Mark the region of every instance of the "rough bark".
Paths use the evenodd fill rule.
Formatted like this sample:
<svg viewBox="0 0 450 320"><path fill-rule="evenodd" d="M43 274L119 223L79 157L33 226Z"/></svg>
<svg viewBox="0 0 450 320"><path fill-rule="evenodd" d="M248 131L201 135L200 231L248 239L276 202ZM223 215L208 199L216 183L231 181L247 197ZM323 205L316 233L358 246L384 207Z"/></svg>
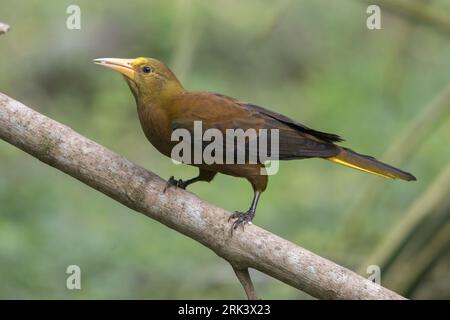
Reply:
<svg viewBox="0 0 450 320"><path fill-rule="evenodd" d="M250 268L256 269L320 299L403 299L403 297L364 278L349 270L254 225L247 225L244 232L239 228L230 236L229 212L214 206L183 190L171 188L166 193L162 192L166 182L155 174L148 171L115 153L77 133L70 128L55 121L0 93L0 138L19 148L49 165L58 169L103 193L126 206L162 223L171 228L201 243L229 262L245 282L245 269Z"/></svg>

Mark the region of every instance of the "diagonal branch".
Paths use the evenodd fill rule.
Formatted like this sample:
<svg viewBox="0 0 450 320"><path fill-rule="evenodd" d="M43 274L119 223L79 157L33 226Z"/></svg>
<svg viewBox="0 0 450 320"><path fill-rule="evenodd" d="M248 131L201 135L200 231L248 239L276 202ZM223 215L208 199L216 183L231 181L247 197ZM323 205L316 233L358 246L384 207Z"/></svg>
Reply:
<svg viewBox="0 0 450 320"><path fill-rule="evenodd" d="M237 230L234 236L230 238L228 218L230 213L203 201L191 193L178 189L170 189L165 193L161 193L166 183L161 178L100 145L82 136L71 129L0 93L0 138L19 148L47 164L60 170L103 193L126 206L162 223L171 228L201 243L229 262L235 270L245 270L251 267L280 280L317 298L326 299L403 299L403 297L368 280L351 271L275 235L254 225L247 226L244 232Z"/></svg>

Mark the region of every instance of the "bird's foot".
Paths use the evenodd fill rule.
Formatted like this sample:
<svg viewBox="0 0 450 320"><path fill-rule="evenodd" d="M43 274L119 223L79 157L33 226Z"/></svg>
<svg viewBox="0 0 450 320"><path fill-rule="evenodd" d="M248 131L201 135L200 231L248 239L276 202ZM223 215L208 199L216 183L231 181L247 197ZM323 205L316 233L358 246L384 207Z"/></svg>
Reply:
<svg viewBox="0 0 450 320"><path fill-rule="evenodd" d="M245 224L252 224L252 221L255 215L254 211L248 210L250 211L244 212L240 212L236 211L229 217L228 221L232 220L233 219L235 220L232 225L231 228L231 234L240 226L241 226L243 231L244 229Z"/></svg>
<svg viewBox="0 0 450 320"><path fill-rule="evenodd" d="M179 179L178 180L173 177L175 176L171 176L167 182L165 187L163 191L164 194L170 187L173 187L178 188L185 189L187 185L186 184L183 180Z"/></svg>

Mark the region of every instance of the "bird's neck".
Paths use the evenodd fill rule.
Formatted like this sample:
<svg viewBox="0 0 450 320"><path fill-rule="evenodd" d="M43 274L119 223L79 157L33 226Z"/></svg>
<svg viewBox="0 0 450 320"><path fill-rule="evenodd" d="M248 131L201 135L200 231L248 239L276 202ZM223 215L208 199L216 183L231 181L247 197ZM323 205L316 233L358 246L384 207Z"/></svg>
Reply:
<svg viewBox="0 0 450 320"><path fill-rule="evenodd" d="M181 95L185 94L187 92L182 88L174 88L169 91L156 94L141 96L137 96L137 110L142 128L148 140L162 153L170 156L170 150L171 124L169 112L171 103Z"/></svg>
<svg viewBox="0 0 450 320"><path fill-rule="evenodd" d="M165 84L164 87L155 89L144 92L140 92L135 96L138 106L154 108L154 107L158 108L168 104L174 99L180 95L184 94L186 91L181 85L178 81L172 81Z"/></svg>

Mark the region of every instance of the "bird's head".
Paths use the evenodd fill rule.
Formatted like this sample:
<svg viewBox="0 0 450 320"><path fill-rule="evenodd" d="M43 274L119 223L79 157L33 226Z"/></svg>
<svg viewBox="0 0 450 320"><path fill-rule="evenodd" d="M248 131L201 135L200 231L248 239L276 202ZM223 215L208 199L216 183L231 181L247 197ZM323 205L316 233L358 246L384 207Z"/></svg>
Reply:
<svg viewBox="0 0 450 320"><path fill-rule="evenodd" d="M147 100L161 99L183 91L184 91L183 87L174 74L165 64L155 59L142 57L132 59L110 58L103 58L95 59L93 63L110 68L122 74L127 82L137 101L145 102Z"/></svg>

